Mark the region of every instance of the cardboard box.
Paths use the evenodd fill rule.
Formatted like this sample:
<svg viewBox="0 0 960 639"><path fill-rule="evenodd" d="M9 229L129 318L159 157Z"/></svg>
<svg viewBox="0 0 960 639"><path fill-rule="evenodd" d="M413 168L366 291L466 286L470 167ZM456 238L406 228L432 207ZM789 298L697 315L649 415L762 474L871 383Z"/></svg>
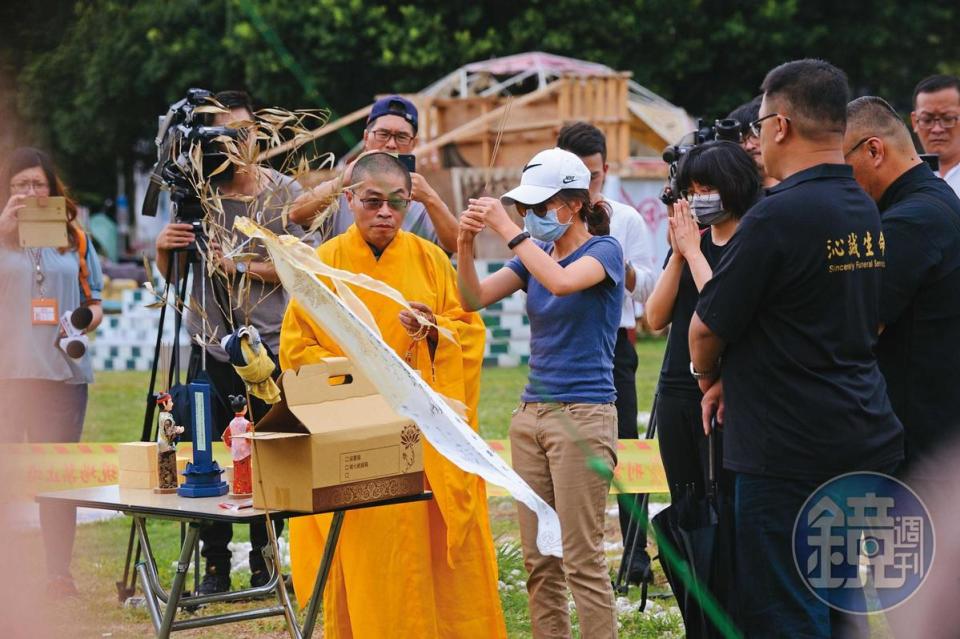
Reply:
<svg viewBox="0 0 960 639"><path fill-rule="evenodd" d="M128 489L151 489L159 487L159 477L157 471L139 471L121 468L119 472L119 484L121 488Z"/></svg>
<svg viewBox="0 0 960 639"><path fill-rule="evenodd" d="M182 456L178 454L176 458L177 471L178 477L182 476L185 470L188 463L192 462L192 456Z"/></svg>
<svg viewBox="0 0 960 639"><path fill-rule="evenodd" d="M420 431L412 421L395 413L369 380L353 369L346 358L330 358L318 364L301 367L298 371L286 371L281 378L282 398L256 426L256 432L245 436L253 440L253 467L254 507L305 512L328 511L340 507L417 494L424 491L423 458Z"/></svg>
<svg viewBox="0 0 960 639"><path fill-rule="evenodd" d="M21 248L31 248L46 247L63 248L69 245L67 226L67 218L65 198L61 196L45 197L45 205L41 207L37 197L28 197L23 200L24 206L17 214L19 238Z"/></svg>
<svg viewBox="0 0 960 639"><path fill-rule="evenodd" d="M130 442L119 444L119 469L124 470L139 471L143 472L148 471L153 471L156 475L158 467L158 444L155 442Z"/></svg>

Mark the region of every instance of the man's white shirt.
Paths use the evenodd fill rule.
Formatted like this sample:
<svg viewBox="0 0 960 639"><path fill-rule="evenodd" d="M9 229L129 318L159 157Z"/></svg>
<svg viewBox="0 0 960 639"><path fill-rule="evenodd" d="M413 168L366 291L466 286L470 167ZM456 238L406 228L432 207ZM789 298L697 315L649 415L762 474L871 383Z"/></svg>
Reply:
<svg viewBox="0 0 960 639"><path fill-rule="evenodd" d="M957 195L960 196L960 164L956 164L946 175L942 175L939 171L935 173L946 181L948 185L952 188Z"/></svg>
<svg viewBox="0 0 960 639"><path fill-rule="evenodd" d="M655 252L652 234L638 211L627 204L605 198L603 199L611 207L610 233L622 246L625 261L629 261L636 274L636 283L633 291L625 290L620 323L620 328L634 328L636 324L636 317L642 314L642 305L653 289L656 282L658 269L655 263Z"/></svg>

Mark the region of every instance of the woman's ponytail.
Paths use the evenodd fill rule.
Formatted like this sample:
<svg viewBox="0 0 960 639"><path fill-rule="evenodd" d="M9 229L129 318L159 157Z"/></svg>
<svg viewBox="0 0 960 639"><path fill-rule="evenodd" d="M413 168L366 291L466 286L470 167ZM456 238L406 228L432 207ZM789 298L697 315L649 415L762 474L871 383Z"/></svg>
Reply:
<svg viewBox="0 0 960 639"><path fill-rule="evenodd" d="M581 215L585 221L590 233L595 236L599 236L608 235L610 231L610 215L611 211L609 205L602 200L594 204L585 203L581 211Z"/></svg>
<svg viewBox="0 0 960 639"><path fill-rule="evenodd" d="M588 189L565 189L560 192L561 199L568 204L575 202L581 202L579 216L586 224L589 232L595 236L608 235L611 210L608 204L602 200L594 204L592 203Z"/></svg>

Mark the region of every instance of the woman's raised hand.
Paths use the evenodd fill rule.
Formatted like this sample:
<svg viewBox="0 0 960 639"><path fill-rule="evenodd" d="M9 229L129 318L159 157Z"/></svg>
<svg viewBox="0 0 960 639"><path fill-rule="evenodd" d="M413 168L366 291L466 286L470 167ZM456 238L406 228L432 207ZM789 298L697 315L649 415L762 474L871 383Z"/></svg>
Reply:
<svg viewBox="0 0 960 639"><path fill-rule="evenodd" d="M692 255L700 251L700 231L690 211L688 202L684 199L680 199L674 205L674 215L670 217L669 222L673 236L676 250L688 259Z"/></svg>

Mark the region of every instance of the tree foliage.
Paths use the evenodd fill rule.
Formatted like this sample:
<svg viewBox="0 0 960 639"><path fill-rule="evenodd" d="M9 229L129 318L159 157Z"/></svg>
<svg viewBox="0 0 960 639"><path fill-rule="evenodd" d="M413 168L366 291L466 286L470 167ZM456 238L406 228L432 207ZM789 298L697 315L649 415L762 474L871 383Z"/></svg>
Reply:
<svg viewBox="0 0 960 639"><path fill-rule="evenodd" d="M479 59L537 49L603 63L632 73L638 82L693 113L716 118L756 94L765 72L781 62L801 57L822 57L846 69L855 94L878 93L906 112L915 81L935 71L960 71L960 41L951 34L960 6L947 2L841 2L821 0L548 0L471 2L434 0L381 4L366 0L317 0L305 4L277 0L80 0L73 3L11 0L0 11L0 22L7 24L0 55L0 72L16 86L16 108L27 125L16 138L52 148L72 184L91 198L110 194L118 160L128 167L138 157L149 157L158 116L189 87L247 88L261 105L276 104L289 108L326 107L343 114L366 104L377 93L418 90L461 65ZM330 140L331 150L343 151L343 140Z"/></svg>

